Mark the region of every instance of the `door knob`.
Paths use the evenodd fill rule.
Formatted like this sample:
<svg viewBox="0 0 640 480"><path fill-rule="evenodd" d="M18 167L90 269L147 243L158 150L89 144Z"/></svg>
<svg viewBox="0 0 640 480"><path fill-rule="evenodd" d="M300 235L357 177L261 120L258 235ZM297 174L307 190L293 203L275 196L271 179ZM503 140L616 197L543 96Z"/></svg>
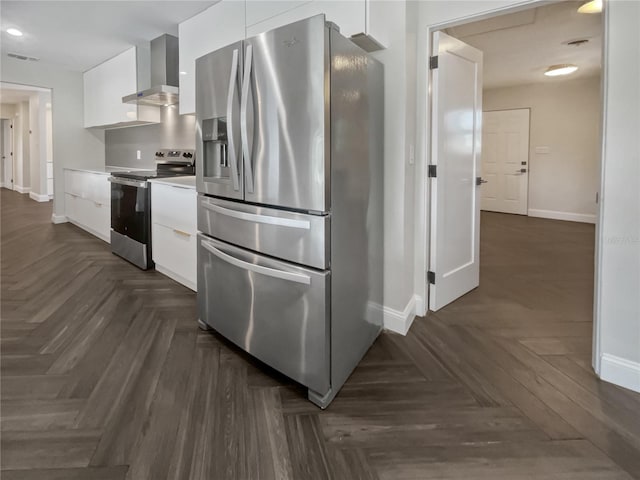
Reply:
<svg viewBox="0 0 640 480"><path fill-rule="evenodd" d="M515 173L518 174L522 174L527 173L527 169L526 168L522 168L522 169L516 171Z"/></svg>
<svg viewBox="0 0 640 480"><path fill-rule="evenodd" d="M476 185L478 186L482 185L480 184L488 183L488 181L483 179L480 177L476 177Z"/></svg>

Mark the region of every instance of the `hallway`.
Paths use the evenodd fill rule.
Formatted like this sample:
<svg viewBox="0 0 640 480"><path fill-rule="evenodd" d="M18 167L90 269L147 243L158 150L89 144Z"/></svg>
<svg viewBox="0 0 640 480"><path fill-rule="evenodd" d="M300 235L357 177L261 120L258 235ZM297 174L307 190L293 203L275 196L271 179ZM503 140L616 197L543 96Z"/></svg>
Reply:
<svg viewBox="0 0 640 480"><path fill-rule="evenodd" d="M218 336L198 330L194 293L158 273L141 271L110 253L110 246L70 224L51 225L51 205L34 203L23 195L1 189L1 360L2 480L293 479L422 480L426 479L599 480L640 478L640 395L597 380L590 366L594 226L483 212L481 287L436 314L417 319L406 337L383 332L327 411L321 411L305 399L303 389L251 359Z"/></svg>

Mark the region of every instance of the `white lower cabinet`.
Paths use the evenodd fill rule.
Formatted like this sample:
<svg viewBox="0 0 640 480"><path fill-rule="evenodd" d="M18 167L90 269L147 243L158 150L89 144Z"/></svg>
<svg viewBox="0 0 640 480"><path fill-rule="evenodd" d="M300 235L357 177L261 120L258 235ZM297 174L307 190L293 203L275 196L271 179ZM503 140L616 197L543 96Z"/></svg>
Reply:
<svg viewBox="0 0 640 480"><path fill-rule="evenodd" d="M156 270L195 291L197 279L196 263L197 251L197 222L196 218L197 196L195 189L177 187L160 183L152 182L151 198L152 234L152 255Z"/></svg>
<svg viewBox="0 0 640 480"><path fill-rule="evenodd" d="M109 175L75 170L65 170L65 214L68 220L78 226L108 243L110 242L110 225L111 221L110 206L110 185L107 179Z"/></svg>

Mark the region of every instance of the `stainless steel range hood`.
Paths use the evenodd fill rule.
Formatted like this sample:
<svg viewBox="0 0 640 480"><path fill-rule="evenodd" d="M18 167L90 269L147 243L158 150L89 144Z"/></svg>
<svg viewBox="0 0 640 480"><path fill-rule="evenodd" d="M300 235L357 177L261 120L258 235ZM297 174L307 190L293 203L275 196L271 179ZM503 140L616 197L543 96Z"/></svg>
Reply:
<svg viewBox="0 0 640 480"><path fill-rule="evenodd" d="M129 103L141 105L166 106L177 104L179 100L179 93L178 38L171 35L165 34L151 41L150 48L150 70L151 88L146 89L133 93L122 98L123 103Z"/></svg>

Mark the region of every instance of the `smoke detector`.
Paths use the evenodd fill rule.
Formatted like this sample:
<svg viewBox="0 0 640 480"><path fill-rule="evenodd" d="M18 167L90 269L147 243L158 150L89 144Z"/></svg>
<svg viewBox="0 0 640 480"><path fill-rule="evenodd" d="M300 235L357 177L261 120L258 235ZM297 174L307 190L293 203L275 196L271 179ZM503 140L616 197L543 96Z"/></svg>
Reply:
<svg viewBox="0 0 640 480"><path fill-rule="evenodd" d="M8 53L7 55L10 57L20 60L25 61L39 61L39 58L31 57L20 54L14 53Z"/></svg>

